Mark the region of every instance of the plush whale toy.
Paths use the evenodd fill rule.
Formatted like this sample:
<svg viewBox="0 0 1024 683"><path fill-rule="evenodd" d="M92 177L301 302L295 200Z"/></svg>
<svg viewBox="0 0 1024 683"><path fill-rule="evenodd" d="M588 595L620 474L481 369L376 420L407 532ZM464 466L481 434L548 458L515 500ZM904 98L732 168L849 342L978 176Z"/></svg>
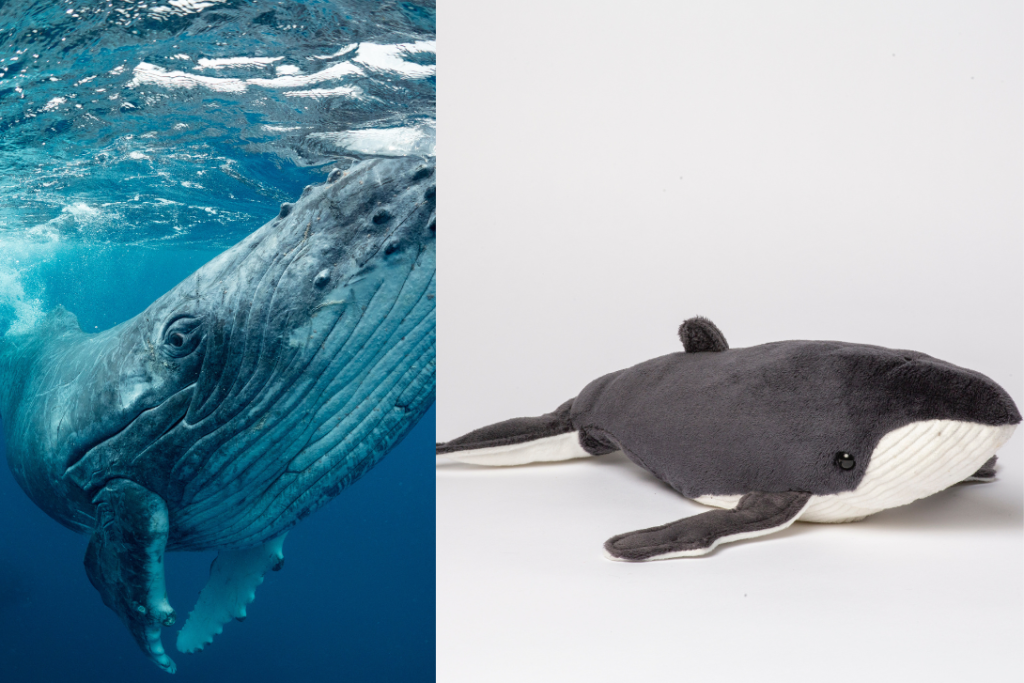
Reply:
<svg viewBox="0 0 1024 683"><path fill-rule="evenodd" d="M685 321L678 330L685 352L669 354L599 378L548 415L502 421L437 446L437 453L462 462L483 465L511 465L603 455L619 450L684 496L720 508L657 527L621 534L604 543L611 559L637 561L703 555L723 543L769 534L786 528L794 522L849 522L929 496L962 481L989 481L995 478L995 451L1008 440L1022 416L1007 392L986 376L919 353L858 344L824 341L786 341L730 350L723 334L710 320L698 317Z"/></svg>

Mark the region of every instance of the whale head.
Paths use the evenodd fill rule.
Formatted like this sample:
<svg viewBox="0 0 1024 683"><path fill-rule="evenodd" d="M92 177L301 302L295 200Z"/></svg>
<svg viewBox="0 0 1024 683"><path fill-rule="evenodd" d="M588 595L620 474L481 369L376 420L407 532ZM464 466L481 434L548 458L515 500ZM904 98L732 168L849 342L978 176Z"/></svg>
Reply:
<svg viewBox="0 0 1024 683"><path fill-rule="evenodd" d="M858 412L856 422L865 426L863 439L851 439L851 447L837 447L834 455L823 463L833 477L851 476L856 479L853 489L813 497L800 518L804 521L833 522L853 521L886 509L905 505L967 480L994 461L997 450L1009 440L1022 416L1006 390L984 375L917 352L852 346L840 350L837 355L846 365L853 412Z"/></svg>
<svg viewBox="0 0 1024 683"><path fill-rule="evenodd" d="M59 332L36 333L6 365L6 374L23 378L21 391L9 381L2 403L12 471L38 505L73 529L92 526L91 496L111 478L125 477L164 497L175 521L168 547L237 547L255 544L284 531L366 471L406 433L434 399L435 166L420 159L384 159L357 163L346 171L334 170L323 185L306 187L297 203L283 205L277 217L186 279L130 321L99 334L84 335L66 312L60 315Z"/></svg>

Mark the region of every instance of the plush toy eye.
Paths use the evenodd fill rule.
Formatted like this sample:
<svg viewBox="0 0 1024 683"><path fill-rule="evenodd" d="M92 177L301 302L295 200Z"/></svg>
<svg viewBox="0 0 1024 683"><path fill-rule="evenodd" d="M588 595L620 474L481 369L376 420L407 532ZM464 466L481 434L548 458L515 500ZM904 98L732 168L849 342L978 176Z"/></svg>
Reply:
<svg viewBox="0 0 1024 683"><path fill-rule="evenodd" d="M843 452L837 452L834 459L835 464L840 468L844 470L849 470L855 467L855 460L849 453Z"/></svg>

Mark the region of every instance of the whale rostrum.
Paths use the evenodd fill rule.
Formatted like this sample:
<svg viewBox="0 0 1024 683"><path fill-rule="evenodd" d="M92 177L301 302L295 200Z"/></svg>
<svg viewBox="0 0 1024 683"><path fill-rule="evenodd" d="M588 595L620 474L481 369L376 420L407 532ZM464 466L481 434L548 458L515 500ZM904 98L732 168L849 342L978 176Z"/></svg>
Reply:
<svg viewBox="0 0 1024 683"><path fill-rule="evenodd" d="M360 161L346 171L334 170L323 185L308 187L294 204L284 204L278 216L194 273L134 318L99 334L82 333L74 316L60 307L32 330L0 339L0 404L10 468L19 484L39 507L68 528L91 536L85 562L89 579L156 665L172 673L176 666L161 646L160 629L176 621L164 587L163 557L166 550L220 550L197 607L178 640L180 651L200 650L229 619L242 618L265 571L281 567L283 534L365 473L408 433L433 402L435 390L435 166L421 158Z"/></svg>

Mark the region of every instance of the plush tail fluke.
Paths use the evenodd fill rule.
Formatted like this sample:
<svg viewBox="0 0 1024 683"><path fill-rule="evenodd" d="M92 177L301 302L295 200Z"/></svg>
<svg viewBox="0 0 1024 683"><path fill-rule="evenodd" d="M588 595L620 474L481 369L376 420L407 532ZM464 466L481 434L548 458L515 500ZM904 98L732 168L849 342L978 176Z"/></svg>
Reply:
<svg viewBox="0 0 1024 683"><path fill-rule="evenodd" d="M579 435L569 416L570 410L574 399L570 399L550 413L537 417L515 418L481 428L450 441L436 444L436 453L461 462L489 466L508 466L539 462L551 462L593 456L581 446Z"/></svg>

